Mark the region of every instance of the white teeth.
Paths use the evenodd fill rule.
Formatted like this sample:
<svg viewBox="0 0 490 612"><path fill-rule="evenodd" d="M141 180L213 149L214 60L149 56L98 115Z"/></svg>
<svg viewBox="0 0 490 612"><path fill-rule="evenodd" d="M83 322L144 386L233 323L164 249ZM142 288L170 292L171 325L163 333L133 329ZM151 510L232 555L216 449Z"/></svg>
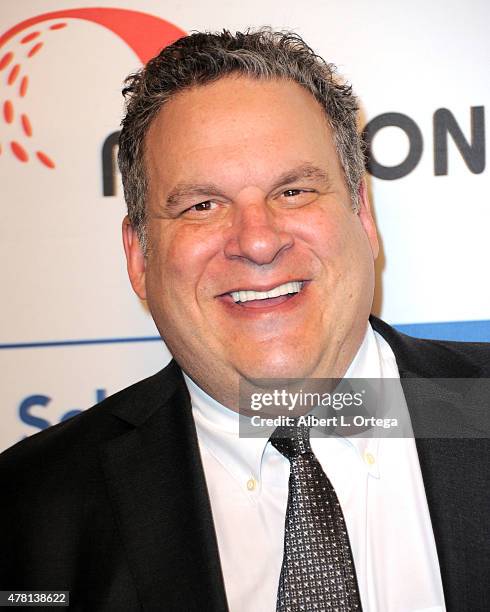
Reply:
<svg viewBox="0 0 490 612"><path fill-rule="evenodd" d="M232 292L231 293L234 302L245 302L253 300L259 300L277 297L293 293L298 293L301 289L303 285L303 281L293 281L278 286L268 291L263 292L250 290L243 290Z"/></svg>

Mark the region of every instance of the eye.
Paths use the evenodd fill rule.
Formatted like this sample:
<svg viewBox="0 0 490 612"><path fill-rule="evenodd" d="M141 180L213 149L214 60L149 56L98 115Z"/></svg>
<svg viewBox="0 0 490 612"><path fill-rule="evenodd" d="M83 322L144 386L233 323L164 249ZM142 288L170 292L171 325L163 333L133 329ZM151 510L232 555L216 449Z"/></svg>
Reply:
<svg viewBox="0 0 490 612"><path fill-rule="evenodd" d="M308 193L304 190L298 189L289 189L285 191L284 190L283 195L289 198L290 197L294 197L299 195L303 193Z"/></svg>
<svg viewBox="0 0 490 612"><path fill-rule="evenodd" d="M201 202L194 205L184 211L185 212L204 212L212 210L216 208L217 207L217 203L211 200Z"/></svg>
<svg viewBox="0 0 490 612"><path fill-rule="evenodd" d="M279 201L283 203L284 206L289 207L301 207L309 204L315 201L318 196L318 192L313 189L289 188L279 193Z"/></svg>

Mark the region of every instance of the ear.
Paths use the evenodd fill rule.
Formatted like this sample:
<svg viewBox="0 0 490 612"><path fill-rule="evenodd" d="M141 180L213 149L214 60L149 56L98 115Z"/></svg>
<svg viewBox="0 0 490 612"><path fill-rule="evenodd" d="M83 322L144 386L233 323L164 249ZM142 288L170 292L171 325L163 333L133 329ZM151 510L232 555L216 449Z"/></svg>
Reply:
<svg viewBox="0 0 490 612"><path fill-rule="evenodd" d="M379 245L375 221L372 215L369 199L367 185L365 179L362 179L359 189L359 206L358 216L370 243L373 255L373 259L377 258L379 251Z"/></svg>
<svg viewBox="0 0 490 612"><path fill-rule="evenodd" d="M146 261L136 231L130 223L128 216L123 219L122 228L122 234L124 247L127 263L127 269L131 284L133 289L140 299L146 300L146 287L145 283Z"/></svg>

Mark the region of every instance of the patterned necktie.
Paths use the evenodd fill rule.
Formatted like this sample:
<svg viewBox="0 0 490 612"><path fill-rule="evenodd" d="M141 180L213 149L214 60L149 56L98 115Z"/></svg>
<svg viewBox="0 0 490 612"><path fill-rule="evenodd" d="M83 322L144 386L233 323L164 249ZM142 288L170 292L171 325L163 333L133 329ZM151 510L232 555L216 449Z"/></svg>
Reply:
<svg viewBox="0 0 490 612"><path fill-rule="evenodd" d="M352 554L345 522L337 496L333 487L311 449L309 428L302 426L278 427L269 438L273 446L290 461L289 491L285 525L284 553L277 598L277 612L322 611L350 612L362 610Z"/></svg>

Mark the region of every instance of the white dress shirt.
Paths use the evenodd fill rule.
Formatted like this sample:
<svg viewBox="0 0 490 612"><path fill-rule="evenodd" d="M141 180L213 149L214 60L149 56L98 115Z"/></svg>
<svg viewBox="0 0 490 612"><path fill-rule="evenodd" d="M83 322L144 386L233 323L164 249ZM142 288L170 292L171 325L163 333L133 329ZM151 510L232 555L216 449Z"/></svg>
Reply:
<svg viewBox="0 0 490 612"><path fill-rule="evenodd" d="M414 438L384 439L375 438L311 437L312 449L335 489L343 511L348 530L364 612L443 612L445 608L438 559ZM264 438L239 438L238 433L238 414L218 403L185 376L189 388L201 455L211 503L228 602L231 612L275 612L278 585L283 556L285 518L288 494L289 462ZM369 326L364 340L345 376L349 378L399 378L395 357L387 342Z"/></svg>

